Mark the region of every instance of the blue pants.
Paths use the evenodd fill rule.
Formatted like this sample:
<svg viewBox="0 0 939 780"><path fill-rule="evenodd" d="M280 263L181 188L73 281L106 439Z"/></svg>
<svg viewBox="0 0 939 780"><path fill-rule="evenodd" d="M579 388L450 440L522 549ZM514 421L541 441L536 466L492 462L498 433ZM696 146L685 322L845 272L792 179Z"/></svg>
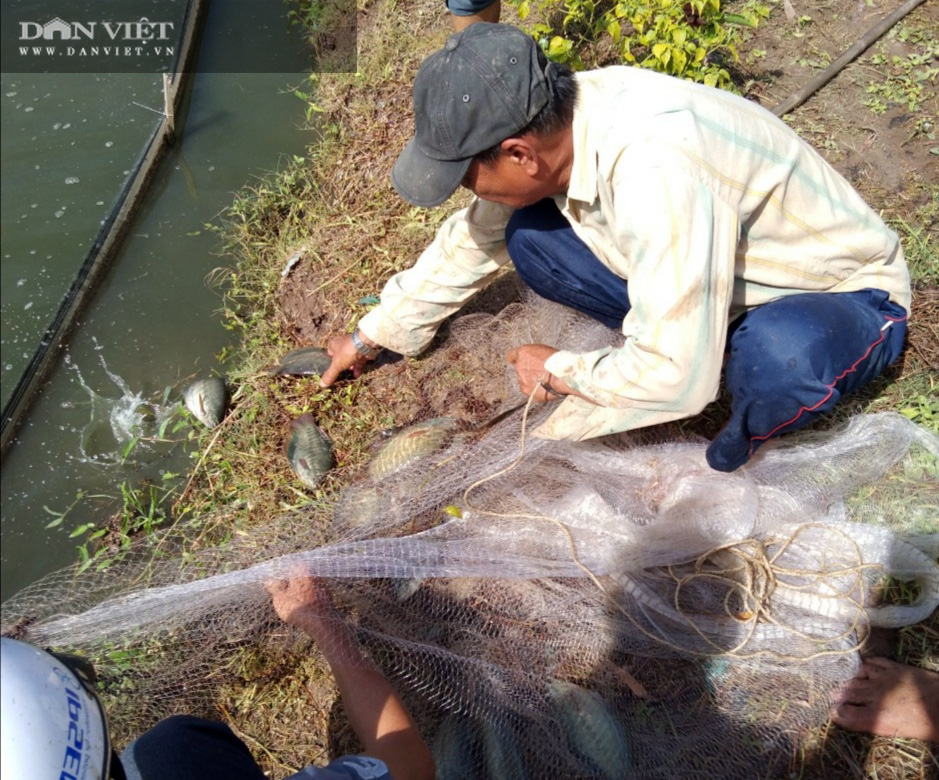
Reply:
<svg viewBox="0 0 939 780"><path fill-rule="evenodd" d="M492 4L496 0L446 0L446 5L451 13L458 16L467 16L477 14Z"/></svg>
<svg viewBox="0 0 939 780"><path fill-rule="evenodd" d="M223 723L190 716L178 715L163 720L129 745L120 757L128 780L242 780L268 780L254 760L246 745Z"/></svg>
<svg viewBox="0 0 939 780"><path fill-rule="evenodd" d="M833 408L841 398L878 376L903 350L907 313L881 290L869 289L851 293L809 293L786 296L748 311L730 325L726 346L729 356L724 377L732 399L731 419L707 448L707 462L718 471L732 471L747 462L765 440L802 427ZM609 271L578 237L550 199L514 212L507 228L507 248L520 276L537 294L582 312L617 330L630 308L627 282Z"/></svg>

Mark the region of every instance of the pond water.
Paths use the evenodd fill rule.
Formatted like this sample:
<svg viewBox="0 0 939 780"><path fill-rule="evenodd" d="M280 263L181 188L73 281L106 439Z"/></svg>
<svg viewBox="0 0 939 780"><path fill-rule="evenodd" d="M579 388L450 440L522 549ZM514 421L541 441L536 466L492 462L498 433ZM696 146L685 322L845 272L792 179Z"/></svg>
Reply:
<svg viewBox="0 0 939 780"><path fill-rule="evenodd" d="M200 72L195 76L183 125L176 119L180 138L161 167L117 259L81 317L49 379L27 411L2 465L2 493L0 595L4 599L43 575L75 561L80 538L69 538L76 527L102 522L120 506L121 484L150 479L162 485L165 475L187 472L190 457L178 443L141 442L126 452L152 409L155 431L164 418L177 416L180 389L192 378L221 370L215 357L232 340L219 315L220 293L205 280L214 269L231 265L233 259L219 255L219 238L207 229L243 185L277 167L286 155L303 154L312 137L303 127L305 106L291 91L303 83L309 62L301 43L289 30L284 3L251 3L266 16L243 14L243 3L214 2L203 33L199 70L210 70L215 51L231 49L240 25L245 37L264 23L283 33L276 45L279 68L292 57L296 71L273 73ZM3 74L2 79L2 396L5 404L73 279L156 121L163 102L156 74L59 74ZM46 527L71 507L62 524Z"/></svg>

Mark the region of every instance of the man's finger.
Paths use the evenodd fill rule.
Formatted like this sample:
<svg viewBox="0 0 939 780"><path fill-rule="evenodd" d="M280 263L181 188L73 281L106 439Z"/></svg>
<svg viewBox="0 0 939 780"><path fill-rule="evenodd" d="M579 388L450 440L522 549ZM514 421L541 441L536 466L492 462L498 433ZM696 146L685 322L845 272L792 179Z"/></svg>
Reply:
<svg viewBox="0 0 939 780"><path fill-rule="evenodd" d="M519 356L520 349L517 347L510 349L506 356L507 362L514 365L517 361Z"/></svg>
<svg viewBox="0 0 939 780"><path fill-rule="evenodd" d="M320 382L320 386L325 388L330 386L335 382L342 370L337 364L335 358L321 377Z"/></svg>

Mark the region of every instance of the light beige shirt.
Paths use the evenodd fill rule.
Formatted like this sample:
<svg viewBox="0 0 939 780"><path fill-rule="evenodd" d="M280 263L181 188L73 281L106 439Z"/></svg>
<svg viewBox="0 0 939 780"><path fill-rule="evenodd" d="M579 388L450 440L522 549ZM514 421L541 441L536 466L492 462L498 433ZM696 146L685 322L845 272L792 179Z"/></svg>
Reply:
<svg viewBox="0 0 939 780"><path fill-rule="evenodd" d="M825 160L779 119L742 97L638 68L612 67L578 74L579 98L573 121L574 163L568 190L554 199L577 235L611 271L628 281L631 309L621 325L626 344L581 354L561 351L550 357L545 367L596 404L570 396L536 432L540 437L583 439L692 416L717 397L728 322L747 309L794 293L855 291L871 287L887 291L893 301L910 310L910 282L899 239ZM475 199L469 207L451 216L413 267L394 276L383 290L380 304L359 323L365 336L402 354L415 355L429 344L439 324L485 286L508 260L503 231L512 208Z"/></svg>

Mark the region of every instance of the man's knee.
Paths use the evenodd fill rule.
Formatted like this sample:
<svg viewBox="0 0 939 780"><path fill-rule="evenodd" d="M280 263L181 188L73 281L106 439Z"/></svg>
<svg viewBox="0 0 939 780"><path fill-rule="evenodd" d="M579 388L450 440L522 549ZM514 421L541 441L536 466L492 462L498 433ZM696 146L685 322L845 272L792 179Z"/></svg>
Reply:
<svg viewBox="0 0 939 780"><path fill-rule="evenodd" d="M728 384L736 383L779 386L820 382L826 385L844 384L845 393L880 374L899 354L905 332L902 309L886 301L869 305L864 293L804 294L781 299L751 311L730 336L731 355L727 370Z"/></svg>

